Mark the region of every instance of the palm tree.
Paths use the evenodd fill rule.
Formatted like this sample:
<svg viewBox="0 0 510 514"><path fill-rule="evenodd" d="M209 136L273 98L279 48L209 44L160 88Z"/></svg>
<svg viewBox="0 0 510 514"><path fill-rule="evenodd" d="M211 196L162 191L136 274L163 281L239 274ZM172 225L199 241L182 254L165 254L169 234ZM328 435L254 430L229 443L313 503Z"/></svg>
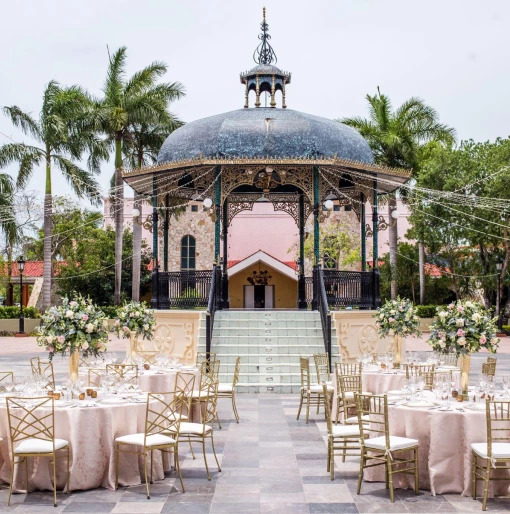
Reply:
<svg viewBox="0 0 510 514"><path fill-rule="evenodd" d="M167 65L160 62L154 62L140 71L135 73L129 80L125 80L127 48L122 46L110 57L103 93L103 98L97 102L95 117L95 128L107 135L109 141L114 145L115 153L115 230L116 234L115 249L115 284L114 301L115 305L119 305L121 301L120 291L121 285L123 223L123 208L124 196L122 174L122 159L123 147L130 138L130 127L137 125L165 125L171 122L173 116L167 110L168 104L184 95L184 87L178 82L156 84L156 80L167 72Z"/></svg>
<svg viewBox="0 0 510 514"><path fill-rule="evenodd" d="M129 128L129 132L124 149L126 156L125 161L131 168L140 168L156 162L159 150L168 135L183 124L178 118L172 115L171 122L165 125L155 124L150 125L142 124L134 124ZM142 225L133 222L133 254L132 258L133 262L132 293L132 300L139 301L140 287L141 252L142 240ZM138 209L142 214L142 199L139 194L135 192L133 208Z"/></svg>
<svg viewBox="0 0 510 514"><path fill-rule="evenodd" d="M4 107L3 112L17 128L36 141L38 145L31 145L15 142L6 144L0 148L0 169L12 163L19 163L17 187L24 188L32 177L35 169L44 163L45 169L44 231L43 310L51 304L52 263L51 258L52 216L52 167L57 166L75 194L80 198L88 198L92 203L99 204L101 200L100 189L93 175L99 174L99 161L108 157L105 145L95 136L94 132L86 129L85 121L90 112L91 105L89 96L78 86L64 87L52 80L45 88L40 116L36 119L16 106ZM79 160L85 151L89 151L88 170L79 167L74 161Z"/></svg>
<svg viewBox="0 0 510 514"><path fill-rule="evenodd" d="M378 94L373 96L367 95L369 114L368 118L355 117L342 119L341 122L358 130L371 147L376 163L391 167L398 167L418 172L422 161L424 150L429 143L433 141L451 145L455 140L455 130L439 122L439 115L433 108L425 104L421 99L413 97L406 101L394 111L388 96L381 94L378 87ZM397 293L396 266L397 262L398 226L396 220L394 224L390 225L389 234L390 264L392 269L391 290L391 297L396 299ZM391 213L396 207L396 195L390 195L388 199L388 216L391 221Z"/></svg>
<svg viewBox="0 0 510 514"><path fill-rule="evenodd" d="M4 173L0 173L0 230L4 237L6 247L5 248L7 259L7 277L8 305L11 304L12 263L13 247L18 240L19 233L14 212L14 188L12 179L10 175Z"/></svg>

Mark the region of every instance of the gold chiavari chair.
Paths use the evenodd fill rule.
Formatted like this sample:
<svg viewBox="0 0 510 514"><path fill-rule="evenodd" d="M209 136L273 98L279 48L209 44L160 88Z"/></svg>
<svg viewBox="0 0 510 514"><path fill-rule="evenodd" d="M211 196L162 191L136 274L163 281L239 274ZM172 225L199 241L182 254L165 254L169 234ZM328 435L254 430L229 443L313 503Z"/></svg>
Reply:
<svg viewBox="0 0 510 514"><path fill-rule="evenodd" d="M47 381L45 388L52 390L55 389L55 382L53 364L51 361L42 361L39 357L35 357L30 359L31 370L33 375L39 375L45 377Z"/></svg>
<svg viewBox="0 0 510 514"><path fill-rule="evenodd" d="M179 464L177 439L178 440L181 422L179 409L180 405L179 396L171 392L169 393L149 393L147 400L145 428L144 432L119 437L115 439L116 476L115 489L118 488L119 453L132 453L143 456L147 498L150 499L149 481L147 470L147 456L150 451L151 457L150 484L152 483L153 471L153 450L173 451L175 456L175 462L183 492L184 486ZM133 447L142 449L133 451Z"/></svg>
<svg viewBox="0 0 510 514"><path fill-rule="evenodd" d="M195 405L199 407L200 416L202 416L202 409L203 405L207 400L209 392L209 388L214 384L218 382L220 363L219 359L212 361L203 361L200 366L200 380L199 389L192 392L192 406Z"/></svg>
<svg viewBox="0 0 510 514"><path fill-rule="evenodd" d="M320 384L324 383L331 384L331 380L329 364L329 357L328 353L318 353L313 355L316 370L317 378L317 383Z"/></svg>
<svg viewBox="0 0 510 514"><path fill-rule="evenodd" d="M493 357L487 357L487 361L486 363L482 363L482 374L484 374L488 376L494 377L496 372L496 368L497 358Z"/></svg>
<svg viewBox="0 0 510 514"><path fill-rule="evenodd" d="M231 399L232 403L233 412L235 416L237 424L239 421L239 417L236 406L235 397L235 388L239 380L240 368L241 357L237 357L234 372L232 384L220 383L218 389L218 399L225 398ZM218 422L219 424L219 417Z"/></svg>
<svg viewBox="0 0 510 514"><path fill-rule="evenodd" d="M300 356L301 389L300 392L300 402L296 419L299 420L303 402L306 401L306 422L308 425L310 406L317 406L317 409L327 401L329 401L329 397L324 397L322 385L318 384L311 384L311 379L309 359ZM334 390L332 385L327 385L328 390L331 394Z"/></svg>
<svg viewBox="0 0 510 514"><path fill-rule="evenodd" d="M14 382L14 373L11 371L6 371L4 372L0 372L0 391L2 392L6 392L5 384Z"/></svg>
<svg viewBox="0 0 510 514"><path fill-rule="evenodd" d="M65 450L67 458L67 493L69 493L70 470L69 453L70 448L68 441L61 439L56 439L54 433L54 399L49 397L33 397L29 398L15 397L6 397L11 449L11 478L7 505L10 505L11 496L14 483L14 473L15 465L25 462L25 472L26 490L28 494L28 457L52 457L53 477L54 506L57 506L56 490L57 486L56 473L56 460L58 451Z"/></svg>
<svg viewBox="0 0 510 514"><path fill-rule="evenodd" d="M495 471L503 469L510 470L510 436L508 435L510 430L510 401L492 401L486 400L487 443L475 443L471 444L473 460L472 469L472 496L476 501L476 496L477 482L480 480L484 482L482 510L485 511L487 503L489 484L490 480L509 480L508 475L504 477L499 476L495 477L491 477L491 469ZM478 462L478 458L486 462L482 466Z"/></svg>
<svg viewBox="0 0 510 514"><path fill-rule="evenodd" d="M419 365L411 364L403 364L406 374L406 378L408 379L411 377L417 377L422 375L425 373L434 372L435 368L435 364L417 364Z"/></svg>
<svg viewBox="0 0 510 514"><path fill-rule="evenodd" d="M452 371L435 371L433 372L425 372L421 375L424 379L424 390L432 391L434 384L435 380L447 379L451 384L453 375Z"/></svg>
<svg viewBox="0 0 510 514"><path fill-rule="evenodd" d="M132 383L136 383L138 379L138 366L133 364L106 364L106 373L110 374L116 377L121 380Z"/></svg>
<svg viewBox="0 0 510 514"><path fill-rule="evenodd" d="M362 375L362 363L341 363L337 362L335 365L335 370L336 376L349 375Z"/></svg>
<svg viewBox="0 0 510 514"><path fill-rule="evenodd" d="M216 359L216 353L209 352L211 353L207 354L206 352L197 352L196 359L196 363L197 367L200 366L203 362L208 361L215 361Z"/></svg>
<svg viewBox="0 0 510 514"><path fill-rule="evenodd" d="M370 395L358 394L356 397L359 423L361 450L360 470L358 481L357 494L360 495L364 472L365 468L384 465L386 474L386 487L390 489L390 500L394 504L394 494L393 475L397 473L414 474L415 494L419 494L418 459L418 440L403 437L391 436L389 428L387 395ZM413 452L413 458L397 457L401 452ZM363 423L367 416L370 421L369 427Z"/></svg>
<svg viewBox="0 0 510 514"><path fill-rule="evenodd" d="M342 412L343 416L343 424L358 424L358 418L357 414L352 414L357 412L356 394L362 394L362 375L343 375L338 378L338 388L341 401L338 402L338 406L335 421L338 425L339 413ZM368 395L369 393L363 393Z"/></svg>
<svg viewBox="0 0 510 514"><path fill-rule="evenodd" d="M82 353L79 359L79 365L83 367L89 367L90 365L90 360L89 358L85 358Z"/></svg>
<svg viewBox="0 0 510 514"><path fill-rule="evenodd" d="M143 359L143 364L155 365L156 363L156 357L158 353L157 351L144 351L140 350L135 352L135 355Z"/></svg>
<svg viewBox="0 0 510 514"><path fill-rule="evenodd" d="M360 433L358 425L333 425L331 415L330 401L326 401L325 406L328 436L328 443L327 470L330 474L331 480L334 480L334 461L335 455L341 455L335 452L341 452L342 458L342 462L345 462L345 456L360 456ZM323 393L326 398L331 394L327 388L327 384L323 384Z"/></svg>
<svg viewBox="0 0 510 514"><path fill-rule="evenodd" d="M453 366L458 367L458 357L456 353L454 352L450 352L448 353L442 354L440 360L447 366Z"/></svg>
<svg viewBox="0 0 510 514"><path fill-rule="evenodd" d="M213 452L218 467L218 471L221 472L221 468L215 451L213 433L213 426L216 415L218 382L214 382L209 385L206 392L204 406L204 414L201 423L186 422L182 421L180 425L180 431L177 440L178 442L187 441L192 449L192 443L201 442L208 480L211 480L206 454L205 441L210 438ZM193 459L196 459L193 450L192 450Z"/></svg>
<svg viewBox="0 0 510 514"><path fill-rule="evenodd" d="M181 372L177 372L176 377L175 393L179 398L180 405L179 409L181 420L187 420L191 418L191 405L195 383L196 377L194 373Z"/></svg>

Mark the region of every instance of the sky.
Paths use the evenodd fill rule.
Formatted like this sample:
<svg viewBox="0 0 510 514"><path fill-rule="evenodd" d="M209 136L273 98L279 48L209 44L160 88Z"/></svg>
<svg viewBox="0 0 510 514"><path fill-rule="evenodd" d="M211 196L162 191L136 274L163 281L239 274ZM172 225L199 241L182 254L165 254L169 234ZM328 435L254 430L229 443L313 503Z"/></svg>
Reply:
<svg viewBox="0 0 510 514"><path fill-rule="evenodd" d="M1 4L3 23L1 32L0 105L16 105L38 117L44 85L53 79L67 85L78 84L100 97L108 61L107 45L112 52L122 45L128 48L128 76L155 60L169 64L165 81L180 81L186 87L186 97L172 104L171 110L186 122L244 107L244 89L239 80L239 73L254 66L253 53L257 45L263 6L267 7L267 21L280 68L292 72L292 81L287 90L287 104L289 108L329 118L367 114L365 94L375 94L378 87L390 97L395 107L412 96L420 97L439 112L441 121L455 128L459 139L491 140L509 136L510 102L506 101L510 80L510 2L506 0L305 0L196 0L184 2L173 0L88 0L84 2L24 0L15 2L3 0ZM0 114L0 144L16 141L32 142ZM113 169L113 160L103 165L99 181L103 190L107 189ZM69 187L55 169L53 179L54 194L69 194ZM44 170L35 169L29 188L44 191ZM7 170L15 176L16 167Z"/></svg>

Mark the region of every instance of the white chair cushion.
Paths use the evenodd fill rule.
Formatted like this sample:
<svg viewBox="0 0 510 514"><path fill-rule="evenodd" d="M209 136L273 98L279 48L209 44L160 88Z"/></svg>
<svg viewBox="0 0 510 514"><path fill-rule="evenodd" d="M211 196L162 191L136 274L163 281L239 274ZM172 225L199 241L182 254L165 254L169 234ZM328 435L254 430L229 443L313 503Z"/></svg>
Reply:
<svg viewBox="0 0 510 514"><path fill-rule="evenodd" d="M316 385L311 385L309 391L313 393L323 393L323 386L318 384ZM334 390L333 386L329 385L327 385L327 388L328 392L333 392Z"/></svg>
<svg viewBox="0 0 510 514"><path fill-rule="evenodd" d="M346 424L358 424L358 416L354 416L347 418L345 421ZM362 416L362 421L366 421L369 422L370 420L370 419L369 415L366 415Z"/></svg>
<svg viewBox="0 0 510 514"><path fill-rule="evenodd" d="M204 425L200 423L181 422L179 431L180 435L185 435L189 434L198 435L202 435L204 431ZM205 424L205 433L209 432L213 429L209 426Z"/></svg>
<svg viewBox="0 0 510 514"><path fill-rule="evenodd" d="M400 450L413 447L418 445L418 440L406 438L395 436L389 436L390 446L390 451ZM384 436L374 438L366 439L364 444L366 448L384 451L386 450L386 444Z"/></svg>
<svg viewBox="0 0 510 514"><path fill-rule="evenodd" d="M208 397L208 393L205 391L200 391L196 390L198 391L193 391L192 396L193 399L203 398L204 399Z"/></svg>
<svg viewBox="0 0 510 514"><path fill-rule="evenodd" d="M335 437L360 437L359 427L352 425L333 425L332 430L332 435Z"/></svg>
<svg viewBox="0 0 510 514"><path fill-rule="evenodd" d="M347 391L345 394L346 399L353 399L354 397L354 392L350 391ZM367 395L372 393L366 392L362 392L361 394ZM342 395L340 393L339 398L340 399L342 399Z"/></svg>
<svg viewBox="0 0 510 514"><path fill-rule="evenodd" d="M14 450L14 454L37 453L53 453L53 445L51 441L34 438L30 438L22 441L20 443ZM60 439L55 439L55 451L63 448L69 444L68 441Z"/></svg>
<svg viewBox="0 0 510 514"><path fill-rule="evenodd" d="M231 393L233 390L232 384L224 384L220 383L218 387L218 392L221 393Z"/></svg>
<svg viewBox="0 0 510 514"><path fill-rule="evenodd" d="M160 434L155 434L147 437L146 442L146 447L155 446L159 446L169 444L174 444L177 442L171 437L166 435ZM136 433L138 434L133 434L119 437L115 439L116 442L126 444L140 446L144 446L144 433Z"/></svg>
<svg viewBox="0 0 510 514"><path fill-rule="evenodd" d="M510 458L510 443L492 443L492 457L497 459L498 458ZM479 457L486 459L487 457L487 443L475 443L470 445L472 449Z"/></svg>

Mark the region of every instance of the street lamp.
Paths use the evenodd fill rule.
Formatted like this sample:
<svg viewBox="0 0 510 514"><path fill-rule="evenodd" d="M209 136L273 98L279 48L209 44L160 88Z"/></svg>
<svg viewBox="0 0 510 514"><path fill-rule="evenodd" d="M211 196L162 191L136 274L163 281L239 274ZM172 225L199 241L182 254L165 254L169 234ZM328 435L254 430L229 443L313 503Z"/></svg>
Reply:
<svg viewBox="0 0 510 514"><path fill-rule="evenodd" d="M24 336L24 328L23 305L23 274L25 265L25 261L21 255L17 261L18 269L20 276L20 307L19 330L19 334Z"/></svg>
<svg viewBox="0 0 510 514"><path fill-rule="evenodd" d="M500 296L501 284L501 272L503 268L503 264L500 260L496 263L497 277L497 289L496 306L497 326L499 331L503 330L502 329L502 319L500 311L500 306L501 300Z"/></svg>

